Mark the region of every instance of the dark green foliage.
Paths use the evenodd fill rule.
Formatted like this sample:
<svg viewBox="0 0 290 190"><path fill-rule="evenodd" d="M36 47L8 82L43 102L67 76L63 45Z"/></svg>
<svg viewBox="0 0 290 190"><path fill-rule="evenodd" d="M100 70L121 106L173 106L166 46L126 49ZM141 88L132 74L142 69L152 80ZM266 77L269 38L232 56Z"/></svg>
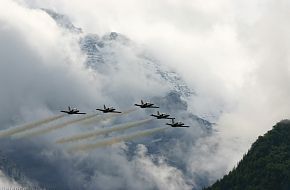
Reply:
<svg viewBox="0 0 290 190"><path fill-rule="evenodd" d="M204 190L290 190L290 121L285 120L276 124L271 131L267 132L264 136L260 136L248 152L239 163L237 167L232 170L229 174L225 176L210 187Z"/></svg>

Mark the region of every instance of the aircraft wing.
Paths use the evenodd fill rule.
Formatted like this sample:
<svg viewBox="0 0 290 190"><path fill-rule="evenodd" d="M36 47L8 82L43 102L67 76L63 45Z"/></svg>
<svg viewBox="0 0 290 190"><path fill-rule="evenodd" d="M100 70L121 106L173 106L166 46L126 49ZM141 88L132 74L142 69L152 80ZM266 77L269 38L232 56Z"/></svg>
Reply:
<svg viewBox="0 0 290 190"><path fill-rule="evenodd" d="M117 111L110 111L113 113L121 113L123 112Z"/></svg>
<svg viewBox="0 0 290 190"><path fill-rule="evenodd" d="M104 112L106 110L100 109L96 109L96 110Z"/></svg>
<svg viewBox="0 0 290 190"><path fill-rule="evenodd" d="M183 125L181 126L176 126L179 127L184 127L189 128L191 126L187 126Z"/></svg>
<svg viewBox="0 0 290 190"><path fill-rule="evenodd" d="M70 113L67 111L59 111L65 113Z"/></svg>
<svg viewBox="0 0 290 190"><path fill-rule="evenodd" d="M87 114L85 113L79 112L77 113L72 113L75 114Z"/></svg>

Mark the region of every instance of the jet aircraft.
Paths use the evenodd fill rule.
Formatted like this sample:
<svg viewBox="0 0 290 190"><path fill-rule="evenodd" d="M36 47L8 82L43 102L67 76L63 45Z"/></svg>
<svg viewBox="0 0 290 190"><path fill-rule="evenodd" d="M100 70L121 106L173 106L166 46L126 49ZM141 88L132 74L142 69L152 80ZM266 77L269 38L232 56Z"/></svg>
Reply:
<svg viewBox="0 0 290 190"><path fill-rule="evenodd" d="M115 111L116 109L112 107L106 107L105 104L103 109L97 109L95 110L102 111L104 113L121 113L123 112L117 111Z"/></svg>
<svg viewBox="0 0 290 190"><path fill-rule="evenodd" d="M87 113L83 113L79 112L79 110L75 108L70 108L72 107L68 106L68 110L64 110L60 111L68 114L85 114Z"/></svg>
<svg viewBox="0 0 290 190"><path fill-rule="evenodd" d="M158 108L160 107L154 106L154 104L149 102L145 102L144 104L143 100L141 100L141 104L135 104L135 106L138 106L142 108Z"/></svg>
<svg viewBox="0 0 290 190"><path fill-rule="evenodd" d="M161 113L158 111L157 110L157 115L151 114L151 116L156 117L158 119L176 119L174 118L169 117L170 115L165 113Z"/></svg>
<svg viewBox="0 0 290 190"><path fill-rule="evenodd" d="M185 126L184 123L180 122L174 122L174 119L172 119L172 123L166 123L166 125L170 125L172 127L188 127L190 126Z"/></svg>

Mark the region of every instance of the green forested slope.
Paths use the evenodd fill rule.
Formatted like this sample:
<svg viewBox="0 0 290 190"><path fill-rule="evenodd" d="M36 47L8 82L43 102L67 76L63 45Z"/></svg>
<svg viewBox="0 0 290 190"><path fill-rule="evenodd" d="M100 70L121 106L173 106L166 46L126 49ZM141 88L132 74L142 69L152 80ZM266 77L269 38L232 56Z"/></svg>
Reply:
<svg viewBox="0 0 290 190"><path fill-rule="evenodd" d="M229 174L225 176L220 180L215 183L210 187L206 188L206 190L290 190L290 120L285 120L276 124L273 129L268 132L263 136L260 136L248 152L239 163L237 167L232 170Z"/></svg>

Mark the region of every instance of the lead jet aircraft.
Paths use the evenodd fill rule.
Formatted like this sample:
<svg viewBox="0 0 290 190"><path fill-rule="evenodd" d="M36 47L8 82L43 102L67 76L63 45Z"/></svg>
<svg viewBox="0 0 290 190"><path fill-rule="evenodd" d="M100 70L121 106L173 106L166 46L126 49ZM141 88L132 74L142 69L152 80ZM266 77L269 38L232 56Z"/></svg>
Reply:
<svg viewBox="0 0 290 190"><path fill-rule="evenodd" d="M184 123L180 122L174 122L174 119L172 119L172 123L166 123L166 125L170 125L172 127L188 127L190 126L185 126Z"/></svg>
<svg viewBox="0 0 290 190"><path fill-rule="evenodd" d="M135 106L138 106L142 108L158 108L160 107L154 106L154 104L149 102L145 102L144 104L143 100L141 100L141 104L135 104Z"/></svg>
<svg viewBox="0 0 290 190"><path fill-rule="evenodd" d="M97 109L95 110L102 111L104 113L121 113L123 112L115 111L116 109L112 107L108 107L108 109L104 104L104 108L102 109Z"/></svg>
<svg viewBox="0 0 290 190"><path fill-rule="evenodd" d="M157 115L151 114L151 116L156 117L158 119L176 119L174 118L169 117L170 115L165 113L161 113L161 115L159 111L157 111Z"/></svg>
<svg viewBox="0 0 290 190"><path fill-rule="evenodd" d="M85 114L87 113L83 113L79 112L79 110L75 108L70 108L72 107L68 106L68 110L64 110L60 111L68 114Z"/></svg>

